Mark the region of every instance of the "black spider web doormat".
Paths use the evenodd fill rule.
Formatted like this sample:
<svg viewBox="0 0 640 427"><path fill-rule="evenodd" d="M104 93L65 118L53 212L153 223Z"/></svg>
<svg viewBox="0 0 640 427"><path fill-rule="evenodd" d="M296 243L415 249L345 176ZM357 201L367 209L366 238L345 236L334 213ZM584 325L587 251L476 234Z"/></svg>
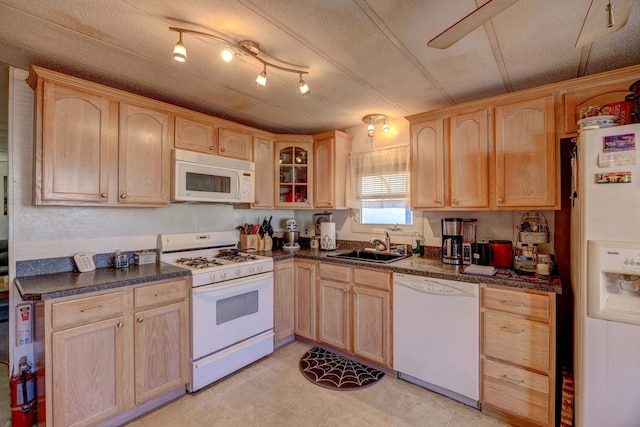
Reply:
<svg viewBox="0 0 640 427"><path fill-rule="evenodd" d="M299 366L301 373L310 381L317 385L327 388L337 390L354 390L364 388L373 385L384 376L384 372L372 368L317 347L311 349L300 359Z"/></svg>

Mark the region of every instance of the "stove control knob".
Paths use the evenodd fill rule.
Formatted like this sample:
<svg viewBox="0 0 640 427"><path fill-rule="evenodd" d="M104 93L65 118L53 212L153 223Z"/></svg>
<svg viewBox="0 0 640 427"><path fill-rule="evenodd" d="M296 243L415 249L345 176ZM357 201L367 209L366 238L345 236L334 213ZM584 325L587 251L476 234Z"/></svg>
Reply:
<svg viewBox="0 0 640 427"><path fill-rule="evenodd" d="M222 272L221 275L221 279L223 279L227 277L227 273L226 272Z"/></svg>
<svg viewBox="0 0 640 427"><path fill-rule="evenodd" d="M238 276L242 273L241 272L240 268L238 268L235 270L236 276Z"/></svg>
<svg viewBox="0 0 640 427"><path fill-rule="evenodd" d="M211 273L210 276L210 280L212 281L216 281L217 279L217 274L215 273Z"/></svg>
<svg viewBox="0 0 640 427"><path fill-rule="evenodd" d="M257 271L261 271L265 268L261 265L258 265L257 269L259 270Z"/></svg>
<svg viewBox="0 0 640 427"><path fill-rule="evenodd" d="M249 266L249 271L250 273L254 273L255 271L255 267L251 266L250 268Z"/></svg>

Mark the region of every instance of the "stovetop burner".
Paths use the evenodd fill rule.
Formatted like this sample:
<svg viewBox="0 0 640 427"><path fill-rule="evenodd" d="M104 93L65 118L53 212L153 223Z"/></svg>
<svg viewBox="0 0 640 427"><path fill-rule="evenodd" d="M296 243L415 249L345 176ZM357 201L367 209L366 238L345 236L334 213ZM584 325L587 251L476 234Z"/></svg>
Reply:
<svg viewBox="0 0 640 427"><path fill-rule="evenodd" d="M243 253L236 249L221 249L215 257L215 258L233 262L243 262L258 259L255 255Z"/></svg>
<svg viewBox="0 0 640 427"><path fill-rule="evenodd" d="M177 263L183 265L193 268L206 268L213 267L217 265L223 265L222 262L212 258L202 257L193 257L191 258L180 258L176 260Z"/></svg>

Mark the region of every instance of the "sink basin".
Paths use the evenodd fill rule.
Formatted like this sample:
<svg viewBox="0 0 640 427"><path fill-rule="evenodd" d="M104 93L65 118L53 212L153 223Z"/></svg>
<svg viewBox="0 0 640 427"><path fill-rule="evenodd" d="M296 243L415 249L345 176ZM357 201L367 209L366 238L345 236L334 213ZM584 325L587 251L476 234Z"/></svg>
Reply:
<svg viewBox="0 0 640 427"><path fill-rule="evenodd" d="M371 251L355 250L350 252L332 255L327 255L328 257L332 257L344 259L348 259L368 262L377 263L389 263L403 259L408 257L408 255L403 255L395 253L384 252L376 251Z"/></svg>

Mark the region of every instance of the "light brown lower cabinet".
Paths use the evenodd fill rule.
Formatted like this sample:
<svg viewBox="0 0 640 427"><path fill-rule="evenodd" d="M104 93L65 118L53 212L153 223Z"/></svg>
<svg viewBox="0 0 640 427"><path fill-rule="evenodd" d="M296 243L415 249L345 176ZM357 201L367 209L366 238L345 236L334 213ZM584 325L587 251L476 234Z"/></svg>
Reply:
<svg viewBox="0 0 640 427"><path fill-rule="evenodd" d="M294 259L288 259L283 261L274 262L274 346L294 338L295 300L295 280Z"/></svg>
<svg viewBox="0 0 640 427"><path fill-rule="evenodd" d="M107 291L42 301L36 304L36 328L41 325L44 331L44 355L46 425L59 426L85 426L103 422L163 394L185 385L188 380L189 334L188 285L185 279L174 279Z"/></svg>
<svg viewBox="0 0 640 427"><path fill-rule="evenodd" d="M552 426L555 422L556 347L555 330L555 293L510 289L488 286L481 286L481 317L482 339L481 352L482 410L517 426Z"/></svg>
<svg viewBox="0 0 640 427"><path fill-rule="evenodd" d="M294 321L294 330L296 335L312 340L316 340L316 263L308 260L296 259L294 264L295 268L295 293L294 298L295 302Z"/></svg>
<svg viewBox="0 0 640 427"><path fill-rule="evenodd" d="M328 263L318 263L318 329L317 340L322 343L372 361L380 365L391 367L391 273L387 271L353 267Z"/></svg>

